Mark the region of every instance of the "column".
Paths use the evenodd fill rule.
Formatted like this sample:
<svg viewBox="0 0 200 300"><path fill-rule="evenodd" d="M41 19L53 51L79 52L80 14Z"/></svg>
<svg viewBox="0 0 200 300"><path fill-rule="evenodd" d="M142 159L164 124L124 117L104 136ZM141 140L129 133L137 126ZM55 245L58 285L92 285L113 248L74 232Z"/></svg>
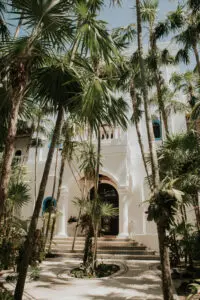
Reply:
<svg viewBox="0 0 200 300"><path fill-rule="evenodd" d="M57 218L57 228L56 233L57 231L56 237L66 237L68 236L67 232L68 210L68 190L66 186L63 186L61 192L60 199L58 205L58 209L59 215Z"/></svg>
<svg viewBox="0 0 200 300"><path fill-rule="evenodd" d="M119 232L118 237L121 238L129 238L129 232L128 227L129 223L128 208L128 192L126 191L120 191L119 189Z"/></svg>

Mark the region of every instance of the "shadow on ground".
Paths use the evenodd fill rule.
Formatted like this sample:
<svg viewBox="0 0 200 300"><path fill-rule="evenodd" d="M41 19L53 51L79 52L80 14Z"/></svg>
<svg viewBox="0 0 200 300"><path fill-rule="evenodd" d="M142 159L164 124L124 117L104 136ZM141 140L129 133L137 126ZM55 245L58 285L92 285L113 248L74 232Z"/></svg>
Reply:
<svg viewBox="0 0 200 300"><path fill-rule="evenodd" d="M93 279L73 279L65 277L63 278L58 277L58 274L67 272L67 270L75 266L76 264L72 262L46 262L42 267L41 275L39 281L28 283L26 287L27 293L39 300L53 300L57 299L62 300L91 300L95 299L102 300L112 299L119 300L131 299L138 300L162 300L160 272L154 267L156 262L146 262L131 261L127 262L128 270L126 273L112 278L91 280Z"/></svg>

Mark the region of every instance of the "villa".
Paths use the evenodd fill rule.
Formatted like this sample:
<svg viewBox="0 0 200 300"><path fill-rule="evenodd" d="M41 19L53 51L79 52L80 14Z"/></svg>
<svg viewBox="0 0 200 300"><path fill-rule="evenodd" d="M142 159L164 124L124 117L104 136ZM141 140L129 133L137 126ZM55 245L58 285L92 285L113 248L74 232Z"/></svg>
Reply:
<svg viewBox="0 0 200 300"><path fill-rule="evenodd" d="M146 211L148 203L146 201L150 195L146 182L146 176L137 137L136 131L133 124L129 124L127 131L125 132L120 128L106 128L106 133L103 129L101 132L102 164L99 175L100 185L100 194L103 199L108 202L119 208L119 213L118 217L102 220L102 226L104 230L104 235L115 236L118 238L131 238L141 243L154 250L158 250L158 244L155 223L146 221ZM60 200L58 204L58 209L61 213L57 219L56 237L66 237L74 235L67 220L73 216L77 216L78 212L73 203L74 198L80 196L80 192L76 182L81 182L82 178L75 167L73 173L66 162ZM28 148L29 137L25 135L17 138L16 143L15 155L27 164L27 174L31 189L31 197L32 201L21 210L21 217L26 219L31 217L34 209L34 178L35 148ZM186 120L184 115L177 114L169 116L169 121L170 134L174 134L186 131ZM154 133L156 146L160 144L165 136L164 126L160 120L159 115L155 115L155 108L152 108ZM37 172L37 186L39 186L49 147L49 140L45 140L45 147L39 148ZM49 177L41 212L41 217L49 198L52 194L52 188L54 180L54 173L56 158L56 153L54 153L54 157ZM140 128L146 152L148 148L144 115L140 122ZM164 78L169 81L170 75L174 70L174 68L164 68L163 73ZM130 106L130 116L132 112L130 100L128 95L123 95L127 100ZM58 162L61 158L61 151L59 151ZM59 175L59 167L57 173L57 180ZM82 138L87 139L87 134ZM94 138L94 144L98 142ZM56 206L56 198L54 203Z"/></svg>

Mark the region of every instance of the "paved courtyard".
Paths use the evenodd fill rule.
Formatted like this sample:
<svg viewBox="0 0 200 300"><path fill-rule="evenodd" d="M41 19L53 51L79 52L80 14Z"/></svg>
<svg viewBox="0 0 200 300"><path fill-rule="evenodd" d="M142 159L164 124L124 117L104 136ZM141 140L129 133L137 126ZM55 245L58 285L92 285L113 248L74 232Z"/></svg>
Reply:
<svg viewBox="0 0 200 300"><path fill-rule="evenodd" d="M24 300L34 299L35 300L91 300L95 299L102 300L113 299L117 300L126 299L144 300L148 299L155 300L159 300L163 299L161 289L161 284L160 273L157 269L158 262L152 261L131 261L121 262L122 272L115 277L100 279L75 279L67 277L67 270L77 265L77 262L63 260L59 261L52 261L54 260L42 263L41 268L40 279L37 281L31 281L26 284L26 287Z"/></svg>

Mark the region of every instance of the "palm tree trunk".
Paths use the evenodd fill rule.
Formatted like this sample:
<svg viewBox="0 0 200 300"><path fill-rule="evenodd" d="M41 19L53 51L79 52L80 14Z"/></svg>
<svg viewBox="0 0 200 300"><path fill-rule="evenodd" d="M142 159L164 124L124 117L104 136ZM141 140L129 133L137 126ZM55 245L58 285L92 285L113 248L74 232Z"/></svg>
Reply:
<svg viewBox="0 0 200 300"><path fill-rule="evenodd" d="M58 207L58 203L60 199L62 183L63 181L63 177L65 165L65 161L66 159L64 154L62 152L61 164L60 168L59 177L58 187L56 201L57 201L56 204L57 209ZM53 223L52 225L50 239L48 252L50 253L51 251L51 249L53 238L54 233L55 229L56 222L56 218L53 219Z"/></svg>
<svg viewBox="0 0 200 300"><path fill-rule="evenodd" d="M56 158L54 174L54 179L52 193L52 197L51 195L52 200L48 216L48 220L46 230L44 245L44 250L45 250L48 238L49 231L50 227L51 218L53 206L55 204L53 204L55 192L56 183L57 179L56 181L57 168L58 162L58 157L59 149L57 148L56 154Z"/></svg>
<svg viewBox="0 0 200 300"><path fill-rule="evenodd" d="M63 119L64 115L64 111L62 106L60 104L59 108L55 127L52 139L47 158L45 165L43 174L37 199L34 211L32 217L27 238L24 245L24 249L27 249L24 252L23 258L20 264L19 269L19 274L15 290L14 297L15 300L22 300L25 282L28 269L29 262L32 251L34 241L34 237L35 231L37 227L38 218L40 213L42 203L50 170L51 165L56 144L58 137L60 133Z"/></svg>
<svg viewBox="0 0 200 300"><path fill-rule="evenodd" d="M95 274L96 265L97 255L98 239L98 231L99 229L97 224L95 229L94 236L94 247L93 254L92 269Z"/></svg>
<svg viewBox="0 0 200 300"><path fill-rule="evenodd" d="M198 50L196 42L194 45L193 43L193 49L196 61L197 65L197 68L199 76L200 78L200 60Z"/></svg>
<svg viewBox="0 0 200 300"><path fill-rule="evenodd" d="M82 212L82 208L80 208L78 216L77 223L75 229L73 241L72 246L72 251L74 251L75 244L77 235L78 229L79 224ZM83 200L84 202L87 197L86 195L85 197L86 186L87 182L85 177L84 187L82 191L81 187L80 189L82 196L82 200L83 198L82 202ZM72 173L76 181L78 186L79 186L79 185L75 176L72 168L69 162L68 163L69 165Z"/></svg>
<svg viewBox="0 0 200 300"><path fill-rule="evenodd" d="M93 229L91 224L89 224L87 233L86 234L85 243L84 252L83 261L83 265L87 267L89 264L90 266L92 254L92 241L93 233Z"/></svg>
<svg viewBox="0 0 200 300"><path fill-rule="evenodd" d="M153 71L155 78L157 95L159 110L161 112L164 125L165 131L168 136L169 133L168 120L167 115L165 110L165 106L163 100L161 85L161 79L159 74L159 70L157 60L157 48L156 39L155 37L151 26L149 26L150 28L150 36L151 54L154 59L154 67Z"/></svg>
<svg viewBox="0 0 200 300"><path fill-rule="evenodd" d="M158 103L159 109L161 113L163 121L166 134L166 135L170 135L169 134L168 120L167 115L165 110L165 106L163 100L161 87L159 75L158 76L157 71L155 71L156 85L157 93Z"/></svg>
<svg viewBox="0 0 200 300"><path fill-rule="evenodd" d="M34 187L35 202L34 205L35 205L37 197L37 167L38 151L38 145L39 129L40 121L40 117L38 117L37 129L36 134L36 141L35 156L35 168L34 172L35 170Z"/></svg>
<svg viewBox="0 0 200 300"><path fill-rule="evenodd" d="M196 220L196 225L199 232L200 230L200 212L199 205L198 194L196 194L195 196L194 194L193 204Z"/></svg>
<svg viewBox="0 0 200 300"><path fill-rule="evenodd" d="M134 79L132 79L130 85L130 93L132 101L133 113L133 114L135 125L137 135L141 153L143 162L147 177L149 186L152 191L152 185L150 181L150 178L148 169L145 157L144 145L143 144L140 130L139 126L138 119L136 111L137 111L137 106L136 93L135 88Z"/></svg>
<svg viewBox="0 0 200 300"><path fill-rule="evenodd" d="M160 181L159 174L159 170L157 154L156 149L154 143L154 138L153 134L152 121L150 115L148 101L148 90L145 71L144 61L143 57L142 38L142 34L141 11L141 5L140 0L136 0L137 19L138 41L138 47L140 68L143 85L142 86L144 101L145 115L146 119L147 135L148 137L150 154L152 166L152 175L153 179L154 193L157 194ZM172 283L170 269L168 247L166 241L166 232L165 228L162 223L163 222L158 222L157 224L158 238L159 242L160 256L162 272L162 278L163 292L164 300L173 300Z"/></svg>
<svg viewBox="0 0 200 300"><path fill-rule="evenodd" d="M9 180L10 180L11 168L12 161L14 152L14 145L17 129L17 123L20 105L23 99L24 93L24 87L22 83L20 90L14 91L13 92L10 98L11 100L11 108L8 126L8 131L6 140L5 144L5 148L3 157L2 162L0 180L0 219L3 214L5 201L7 196Z"/></svg>
<svg viewBox="0 0 200 300"><path fill-rule="evenodd" d="M96 196L98 196L98 191L99 181L99 177L100 163L101 147L101 138L100 129L98 129L97 138L97 158L96 173L95 184L95 188Z"/></svg>
<svg viewBox="0 0 200 300"><path fill-rule="evenodd" d="M172 283L170 266L169 257L168 247L167 243L167 239L166 230L164 225L160 223L157 224L158 237L159 241L160 257L161 261L162 277L163 298L165 300L174 300L173 294Z"/></svg>
<svg viewBox="0 0 200 300"><path fill-rule="evenodd" d="M148 90L146 76L144 62L143 56L142 37L142 30L140 2L140 0L136 0L137 20L137 25L138 45L138 49L139 59L140 69L142 81L142 88L144 104L145 114L147 133L149 146L151 163L152 172L153 184L155 189L157 189L159 184L159 172L157 155L156 150L154 143L154 136L153 129L148 100Z"/></svg>
<svg viewBox="0 0 200 300"><path fill-rule="evenodd" d="M95 182L94 190L94 194L95 196L93 201L99 201L97 200L98 196L99 181L99 177L100 164L101 146L101 139L100 128L98 128L97 139L98 140L97 147L97 158ZM94 272L96 265L97 252L98 234L98 225L97 223L94 227L93 225L94 239L93 255L92 259L93 259L92 263L92 267L93 271Z"/></svg>

